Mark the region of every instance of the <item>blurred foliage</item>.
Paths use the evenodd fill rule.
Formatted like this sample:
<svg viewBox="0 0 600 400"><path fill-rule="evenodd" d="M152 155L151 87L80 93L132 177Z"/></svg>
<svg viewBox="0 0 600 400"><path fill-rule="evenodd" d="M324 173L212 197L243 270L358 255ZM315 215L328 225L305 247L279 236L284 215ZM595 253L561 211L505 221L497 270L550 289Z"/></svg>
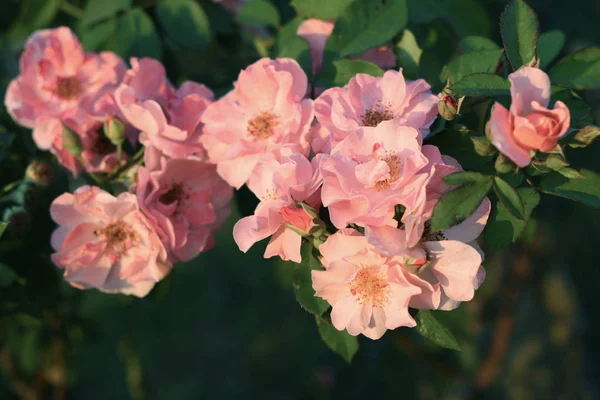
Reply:
<svg viewBox="0 0 600 400"><path fill-rule="evenodd" d="M360 336L361 349L348 364L322 344L319 334L328 335L327 325L316 327L312 316L300 309L292 290L293 270L288 264L262 259L264 246L257 246L246 254L239 252L230 232L235 221L253 210L255 201L247 190L237 192L230 221L219 233L216 248L177 268L145 299L75 290L65 283L51 261L49 202L70 187L69 179L49 155L36 149L28 130L16 126L3 108L0 112L0 215L5 223L0 241L0 399L73 399L320 398L353 398L492 399L599 398L598 375L600 368L599 320L595 317L600 298L596 247L600 237L600 212L557 197L545 196L526 227L502 206L492 217L511 225L528 239L499 252L489 252L485 263L488 277L475 299L451 313L430 313L452 331L461 353L437 347L411 329L397 329L375 342ZM18 72L18 58L26 38L36 29L65 25L73 27L88 51L112 50L124 57L149 56L162 59L173 82L191 79L206 84L219 96L227 92L241 69L263 55L296 57L310 75L309 47L294 34L299 23L292 4L302 16L337 18L342 10L324 1L251 0L236 16L209 0L3 0L0 16L0 93ZM487 55L476 59L490 70L499 57L500 32L496 23L507 2L499 0L407 0L406 31L385 32L368 26L357 29L353 20L335 29L341 35L369 34L384 42L397 35L396 53L409 78L424 77L439 91L448 76L457 81L469 72L472 51ZM596 20L600 9L599 1L529 0L528 4L536 11L542 33L538 49L543 66L556 66L556 79L561 79L559 59L583 47L600 44ZM487 159L473 152L472 137L485 135L482 123L477 132L449 132L435 137L432 143L452 142L455 155L465 167L479 168ZM600 170L599 142L568 158L576 167ZM335 63L324 78L339 85L363 65L349 60ZM487 231L482 245L486 251L512 241L501 232ZM584 91L581 97L592 106L591 115L597 126L600 121L600 92ZM33 160L43 163L52 182L46 185L26 170ZM329 51L344 55L362 50L360 39L351 50L332 45ZM483 107L473 118L479 122L487 109Z"/></svg>

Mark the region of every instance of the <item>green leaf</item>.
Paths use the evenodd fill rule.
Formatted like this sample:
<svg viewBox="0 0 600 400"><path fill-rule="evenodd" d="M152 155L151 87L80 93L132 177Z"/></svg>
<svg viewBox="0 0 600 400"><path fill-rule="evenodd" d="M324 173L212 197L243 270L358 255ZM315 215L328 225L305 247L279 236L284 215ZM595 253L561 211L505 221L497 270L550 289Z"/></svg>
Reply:
<svg viewBox="0 0 600 400"><path fill-rule="evenodd" d="M582 89L600 89L600 47L596 46L583 49L572 54L560 60L548 73L552 83L565 86L569 88L581 90Z"/></svg>
<svg viewBox="0 0 600 400"><path fill-rule="evenodd" d="M355 0L292 0L291 4L296 10L298 14L303 16L325 20L336 20L348 5Z"/></svg>
<svg viewBox="0 0 600 400"><path fill-rule="evenodd" d="M539 37L537 50L540 61L540 69L546 69L550 64L559 54L565 43L565 35L561 31L555 30L542 33Z"/></svg>
<svg viewBox="0 0 600 400"><path fill-rule="evenodd" d="M443 180L446 183L450 185L460 185L467 184L475 182L485 182L491 179L491 177L477 172L465 171L453 173L444 177Z"/></svg>
<svg viewBox="0 0 600 400"><path fill-rule="evenodd" d="M463 37L475 35L482 36L490 36L492 23L490 16L480 0L444 0L443 6L439 11L443 12L442 16L445 17L459 37Z"/></svg>
<svg viewBox="0 0 600 400"><path fill-rule="evenodd" d="M408 0L407 2L409 18L409 22L419 24L428 23L436 19L444 16L444 8L442 3L437 0Z"/></svg>
<svg viewBox="0 0 600 400"><path fill-rule="evenodd" d="M466 184L444 195L437 203L433 211L431 222L431 230L434 232L442 231L462 222L472 214L476 210L491 188L493 183L493 178L489 177L487 180Z"/></svg>
<svg viewBox="0 0 600 400"><path fill-rule="evenodd" d="M531 218L532 211L536 208L540 201L540 195L534 188L522 188L517 190L523 202L525 211L525 219L519 219L513 216L502 203L497 203L492 209L484 233L488 247L492 250L498 250L516 241L524 232Z"/></svg>
<svg viewBox="0 0 600 400"><path fill-rule="evenodd" d="M416 329L421 335L435 344L448 349L459 351L461 351L461 348L453 334L442 324L436 319L431 310L419 310L416 316L417 325Z"/></svg>
<svg viewBox="0 0 600 400"><path fill-rule="evenodd" d="M323 268L319 260L312 253L313 246L305 243L302 247L302 263L295 265L293 276L293 288L297 300L304 309L313 315L320 316L329 308L329 304L321 298L315 296L315 292L312 286L312 281L311 272L314 270L322 270Z"/></svg>
<svg viewBox="0 0 600 400"><path fill-rule="evenodd" d="M589 115L591 108L579 95L570 89L563 86L553 85L551 87L551 97L554 102L561 101L569 108L571 122L571 126L575 123L583 120Z"/></svg>
<svg viewBox="0 0 600 400"><path fill-rule="evenodd" d="M275 56L278 57L286 57L295 59L300 65L310 79L312 76L312 61L310 53L310 46L303 38L297 35L297 30L302 21L301 19L297 18L285 24L285 26L278 32L276 46L274 46Z"/></svg>
<svg viewBox="0 0 600 400"><path fill-rule="evenodd" d="M476 73L494 73L496 70L503 52L503 51L499 49L497 50L485 50L468 53L460 56L452 60L442 71L440 77L441 81L446 81L449 76L452 82L458 82L466 76Z"/></svg>
<svg viewBox="0 0 600 400"><path fill-rule="evenodd" d="M47 27L50 24L57 14L62 0L30 0L23 3L19 15L12 25L11 29L7 35L8 39L16 41L24 39L31 34L35 30Z"/></svg>
<svg viewBox="0 0 600 400"><path fill-rule="evenodd" d="M117 24L117 28L105 46L115 52L125 59L132 57L150 57L158 59L162 58L162 46L160 38L150 17L141 8L135 8L119 17Z"/></svg>
<svg viewBox="0 0 600 400"><path fill-rule="evenodd" d="M81 38L82 44L85 50L90 52L96 50L104 43L108 40L115 30L117 26L117 22L116 19L109 19L86 29L82 32Z"/></svg>
<svg viewBox="0 0 600 400"><path fill-rule="evenodd" d="M272 3L266 0L253 0L244 4L237 13L236 18L240 24L251 27L260 27L269 26L276 27L280 25L280 18L278 10Z"/></svg>
<svg viewBox="0 0 600 400"><path fill-rule="evenodd" d="M325 49L325 64L339 58L357 54L365 51L371 48L383 45L390 41L396 34L404 28L407 22L407 11L406 0L356 0L347 7L338 18L333 31L327 41Z"/></svg>
<svg viewBox="0 0 600 400"><path fill-rule="evenodd" d="M349 80L357 74L362 73L378 77L383 76L384 72L382 69L373 63L361 60L353 60L341 59L343 60L334 61L332 66L328 66L322 69L317 76L315 86L322 87L343 86L347 84Z"/></svg>
<svg viewBox="0 0 600 400"><path fill-rule="evenodd" d="M350 363L358 350L359 346L357 338L348 334L346 330L342 331L338 331L335 327L318 317L316 317L316 322L319 333L322 339L328 347L343 358L346 362Z"/></svg>
<svg viewBox="0 0 600 400"><path fill-rule="evenodd" d="M8 266L6 264L0 263L0 288L4 288L9 286L16 282L22 285L24 284L24 280L17 274Z"/></svg>
<svg viewBox="0 0 600 400"><path fill-rule="evenodd" d="M468 75L451 86L451 90L463 96L485 96L510 95L510 85L509 81L497 75L486 73L476 73L474 74Z"/></svg>
<svg viewBox="0 0 600 400"><path fill-rule="evenodd" d="M530 63L536 58L537 44L539 34L537 17L534 11L522 0L513 0L507 7L501 17L501 32L506 53L514 71L523 65Z"/></svg>
<svg viewBox="0 0 600 400"><path fill-rule="evenodd" d="M176 44L185 49L189 49L195 51L202 51L206 49L211 39L210 24L207 16L201 6L192 0L167 0L160 3L156 6L156 12L158 21L170 39Z"/></svg>
<svg viewBox="0 0 600 400"><path fill-rule="evenodd" d="M399 66L403 68L403 74L406 79L418 79L419 66L422 50L419 46L413 33L409 30L405 28L401 40L396 45L394 49L398 62Z"/></svg>
<svg viewBox="0 0 600 400"><path fill-rule="evenodd" d="M499 200L516 218L520 219L524 219L525 215L525 211L523 202L517 190L508 183L499 177L497 175L494 179L493 189Z"/></svg>
<svg viewBox="0 0 600 400"><path fill-rule="evenodd" d="M1 238L6 230L9 223L7 222L0 222L0 238Z"/></svg>
<svg viewBox="0 0 600 400"><path fill-rule="evenodd" d="M132 0L88 0L85 7L81 21L82 27L87 27L95 23L111 17L118 13L119 11L126 10L131 7Z"/></svg>
<svg viewBox="0 0 600 400"><path fill-rule="evenodd" d="M569 179L556 172L543 176L540 182L540 187L542 192L574 200L595 208L600 208L600 175L583 168L580 172L585 179Z"/></svg>
<svg viewBox="0 0 600 400"><path fill-rule="evenodd" d="M459 46L460 50L464 53L469 53L478 51L491 50L497 50L502 49L495 42L488 38L479 36L467 36L461 40Z"/></svg>

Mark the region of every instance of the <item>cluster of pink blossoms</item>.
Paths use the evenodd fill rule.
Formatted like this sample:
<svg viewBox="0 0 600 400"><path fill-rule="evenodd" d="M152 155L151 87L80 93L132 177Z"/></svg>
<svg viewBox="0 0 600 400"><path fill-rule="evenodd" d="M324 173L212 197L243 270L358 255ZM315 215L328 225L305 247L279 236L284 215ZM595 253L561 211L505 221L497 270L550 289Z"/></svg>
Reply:
<svg viewBox="0 0 600 400"><path fill-rule="evenodd" d="M6 107L15 120L22 125L33 129L33 138L40 149L51 150L61 164L77 175L83 170L89 173L124 173L137 171L137 180L128 191L115 196L98 187L85 186L56 198L51 207L51 217L60 225L52 236L53 260L58 266L65 269L65 277L74 287L85 288L94 287L106 292L117 292L145 296L170 270L175 262L190 260L214 245L213 234L228 217L232 188L218 176L215 166L207 162L201 139L203 129L202 114L213 101L213 93L203 85L188 81L175 88L168 79L161 63L150 58L131 59L131 69L113 52L85 53L79 41L68 28L37 31L27 42L20 63L20 74L9 85L5 100ZM128 156L118 151L113 139L102 128L114 129L118 125L122 128L116 128L132 149L142 144L144 165L128 164ZM80 155L63 144L65 127L80 138Z"/></svg>
<svg viewBox="0 0 600 400"><path fill-rule="evenodd" d="M472 217L445 232L431 232L429 226L432 210L441 195L452 189L441 178L462 169L456 160L441 155L437 147L422 143L437 115L437 98L424 80L406 82L401 71L389 70L380 78L358 73L345 87L325 90L314 102L307 97L307 77L297 63L289 59L262 59L241 72L231 92L208 107L202 118L204 129L202 142L222 178L237 188L245 184L261 200L254 214L237 222L234 228L234 238L243 252L259 241L270 237L264 256L300 262L303 237L319 236L324 242L319 249L324 270L312 272L315 293L332 305L331 319L334 326L353 335L363 334L374 339L380 338L387 329L417 325L408 312L408 307L450 310L471 299L486 275L481 265L484 256L475 241L485 226L491 203L486 199ZM327 232L326 224L319 216L323 208L327 209L333 232Z"/></svg>
<svg viewBox="0 0 600 400"><path fill-rule="evenodd" d="M99 128L120 121L130 146L143 145L144 161L130 190L116 197L97 187L86 186L55 199L50 212L59 226L52 238L55 264L66 269L65 278L75 286L143 296L169 272L174 262L189 260L213 245L213 234L228 216L232 189L245 185L261 200L253 214L238 221L232 235L244 253L257 242L270 237L264 256L300 262L302 241L317 244L323 269L311 272L315 294L331 304L331 321L337 329L378 339L389 329L416 326L408 308L450 310L471 299L485 278L483 253L475 241L486 226L491 204L486 197L471 217L444 231L431 231L432 211L442 195L453 190L442 178L463 169L455 159L441 154L437 147L423 144L437 115L438 98L424 80L406 81L401 70L387 70L381 78L358 73L345 86L323 90L315 100L308 98L309 84L305 73L294 59L261 59L241 71L232 91L215 101L208 87L187 81L177 89L170 83L160 62L150 59L131 59L131 69L113 53L87 54L67 27L37 32L29 40L21 60L21 74L10 84L6 97L7 108L16 121L32 129L37 146L54 152L60 162L76 174L81 171L109 173L129 165ZM525 67L510 75L512 104L509 110L496 103L491 115L490 136L495 146L519 166L527 165L535 151L550 151L569 128L569 110L559 101L549 110L550 81L539 69ZM326 21L306 20L297 31L311 46L314 72L320 68L324 44L334 25ZM76 156L62 143L64 125L81 137L82 152ZM384 66L386 48L360 55Z"/></svg>

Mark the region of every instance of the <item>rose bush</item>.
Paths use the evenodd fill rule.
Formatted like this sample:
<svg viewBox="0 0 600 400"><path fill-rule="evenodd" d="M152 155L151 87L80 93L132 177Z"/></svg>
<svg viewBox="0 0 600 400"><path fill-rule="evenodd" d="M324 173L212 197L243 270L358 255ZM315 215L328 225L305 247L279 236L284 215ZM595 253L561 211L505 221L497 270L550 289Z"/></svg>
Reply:
<svg viewBox="0 0 600 400"><path fill-rule="evenodd" d="M596 46L556 60L563 47L540 35L536 13L521 0L512 0L501 16L502 47L487 37L464 33L444 1L446 13L424 19L419 1L332 0L321 7L318 2L294 0L290 9L266 0L212 2L203 6L191 0L165 0L145 6L127 1L101 12L92 0L83 12L76 7L80 2L63 1L60 10L82 20L75 31L66 26L34 30L24 42L17 69L7 84L4 103L12 122L20 127L20 147L45 160L27 169L26 180L4 186L6 236L17 244L43 214L53 220L42 234L52 248L44 253L72 287L143 297L161 296L179 266L218 246L223 225L241 252L251 254L260 241L268 238L262 257L279 259L300 306L314 316L325 344L349 361L358 350L358 334L377 341L393 329L410 328L441 347L459 349L459 341L443 323L443 314L475 299L491 278L484 267L492 251L536 234L534 212L542 195L563 197L600 208L600 175L578 166L576 149L589 146L600 134L579 91L600 88L600 52ZM19 294L19 274L0 263L11 274L8 312L30 295ZM43 314L61 322L63 294L56 294L56 308ZM62 184L50 185L52 162L59 166ZM224 20L241 27L233 35Z"/></svg>

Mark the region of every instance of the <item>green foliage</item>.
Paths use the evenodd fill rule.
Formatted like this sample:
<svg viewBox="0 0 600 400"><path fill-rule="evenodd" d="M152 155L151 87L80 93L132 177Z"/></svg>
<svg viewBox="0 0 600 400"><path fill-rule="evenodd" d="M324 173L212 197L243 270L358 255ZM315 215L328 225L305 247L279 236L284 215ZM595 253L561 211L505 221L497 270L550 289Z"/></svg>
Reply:
<svg viewBox="0 0 600 400"><path fill-rule="evenodd" d="M585 169L581 169L580 173L584 178L568 178L556 172L542 177L540 184L541 191L545 193L566 198L580 202L591 207L600 208L600 175Z"/></svg>
<svg viewBox="0 0 600 400"><path fill-rule="evenodd" d="M46 27L55 17L57 14L62 0L29 0L22 3L24 3L16 20L13 22L12 27L8 35L10 40L24 40L34 30Z"/></svg>
<svg viewBox="0 0 600 400"><path fill-rule="evenodd" d="M539 34L537 17L534 11L522 0L513 0L507 7L501 18L501 32L506 53L509 60L514 70L516 70L523 65L529 64L536 60L538 38Z"/></svg>
<svg viewBox="0 0 600 400"><path fill-rule="evenodd" d="M452 350L461 351L461 348L451 331L447 328L435 318L432 311L426 310L419 310L416 316L417 325L416 329L422 336L439 346Z"/></svg>
<svg viewBox="0 0 600 400"><path fill-rule="evenodd" d="M451 82L459 82L466 76L476 73L494 73L498 66L503 51L499 49L495 50L484 50L471 52L458 57L452 60L442 71L440 78L443 82L449 78Z"/></svg>
<svg viewBox="0 0 600 400"><path fill-rule="evenodd" d="M81 36L82 45L86 51L93 51L98 49L107 41L117 28L117 22L116 18L111 18L97 24L91 27L84 29Z"/></svg>
<svg viewBox="0 0 600 400"><path fill-rule="evenodd" d="M361 60L347 60L343 59L338 61L334 61L332 66L324 67L318 75L315 84L320 87L345 86L350 79L358 73L362 73L378 77L383 76L384 71L375 64Z"/></svg>
<svg viewBox="0 0 600 400"><path fill-rule="evenodd" d="M4 288L9 286L16 282L20 283L22 286L25 282L20 278L18 274L15 273L13 269L6 265L7 264L0 263L0 288Z"/></svg>
<svg viewBox="0 0 600 400"><path fill-rule="evenodd" d="M359 348L357 337L349 335L346 330L342 331L339 331L329 323L321 318L316 317L316 322L319 333L322 339L328 347L343 358L346 362L350 363L357 352Z"/></svg>
<svg viewBox="0 0 600 400"><path fill-rule="evenodd" d="M312 286L312 281L311 272L314 270L322 270L323 268L319 260L313 255L313 246L305 243L302 248L302 263L295 265L293 275L293 288L297 300L304 309L315 316L320 317L329 308L329 304L324 300L315 296L315 292Z"/></svg>
<svg viewBox="0 0 600 400"><path fill-rule="evenodd" d="M480 51L491 50L500 50L500 46L498 46L495 42L488 38L479 36L467 36L460 41L459 46L460 50L464 53L468 53Z"/></svg>
<svg viewBox="0 0 600 400"><path fill-rule="evenodd" d="M83 27L87 27L105 19L112 17L120 11L128 10L131 6L132 2L131 0L87 0L87 2L81 20L81 24Z"/></svg>
<svg viewBox="0 0 600 400"><path fill-rule="evenodd" d="M420 59L423 51L419 46L413 33L409 30L405 29L400 40L397 43L394 49L399 66L403 69L403 75L408 79L414 79L418 78Z"/></svg>
<svg viewBox="0 0 600 400"><path fill-rule="evenodd" d="M489 176L477 172L465 171L457 172L446 176L443 179L444 182L450 185L462 185L475 182L485 182L489 180Z"/></svg>
<svg viewBox="0 0 600 400"><path fill-rule="evenodd" d="M548 73L553 84L562 85L574 89L600 89L600 47L589 47L576 52L560 60Z"/></svg>
<svg viewBox="0 0 600 400"><path fill-rule="evenodd" d="M493 176L487 176L485 179L481 178L464 185L444 195L435 206L432 216L431 223L431 229L433 232L442 231L462 222L472 214L476 210L491 188L494 181Z"/></svg>
<svg viewBox="0 0 600 400"><path fill-rule="evenodd" d="M140 8L134 8L126 13L122 14L117 21L117 27L107 42L105 46L109 49L115 52L125 59L132 57L150 57L158 59L162 59L162 43L151 18Z"/></svg>
<svg viewBox="0 0 600 400"><path fill-rule="evenodd" d="M280 25L280 17L277 8L270 2L266 0L253 0L246 3L241 7L236 16L237 21L243 25L251 27L258 27L269 26L276 27Z"/></svg>
<svg viewBox="0 0 600 400"><path fill-rule="evenodd" d="M499 200L512 215L519 219L523 219L525 216L525 210L523 202L517 190L507 182L496 175L494 178L493 188L496 195Z"/></svg>
<svg viewBox="0 0 600 400"><path fill-rule="evenodd" d="M551 31L545 32L539 36L538 45L538 57L540 60L540 68L546 69L560 53L565 43L565 35L560 31L555 30Z"/></svg>
<svg viewBox="0 0 600 400"><path fill-rule="evenodd" d="M521 188L517 190L524 206L524 218L520 219L516 217L505 207L503 203L498 202L493 205L484 233L487 245L492 250L497 250L517 241L525 230L531 218L532 212L538 205L540 201L540 195L534 188Z"/></svg>
<svg viewBox="0 0 600 400"><path fill-rule="evenodd" d="M467 96L487 96L510 95L510 85L509 81L497 75L486 73L477 73L468 75L451 86L451 90L460 95Z"/></svg>
<svg viewBox="0 0 600 400"><path fill-rule="evenodd" d="M407 22L407 11L406 0L356 0L349 5L340 15L336 22L334 29L326 44L324 60L326 64L338 58L357 54L367 50L387 43L399 32L403 29Z"/></svg>
<svg viewBox="0 0 600 400"><path fill-rule="evenodd" d="M341 14L347 6L356 0L325 0L327 1L319 0L292 0L291 4L296 10L299 15L311 18L315 18L325 20L336 20Z"/></svg>
<svg viewBox="0 0 600 400"><path fill-rule="evenodd" d="M195 51L201 51L206 49L211 39L210 26L208 18L201 6L191 0L165 0L157 5L156 10L158 20L162 27L165 31L169 39L184 49L189 49Z"/></svg>
<svg viewBox="0 0 600 400"><path fill-rule="evenodd" d="M492 21L486 10L480 1L476 0L444 0L442 3L441 15L445 17L449 23L453 28L460 38L474 35L483 36L490 36L492 27Z"/></svg>

